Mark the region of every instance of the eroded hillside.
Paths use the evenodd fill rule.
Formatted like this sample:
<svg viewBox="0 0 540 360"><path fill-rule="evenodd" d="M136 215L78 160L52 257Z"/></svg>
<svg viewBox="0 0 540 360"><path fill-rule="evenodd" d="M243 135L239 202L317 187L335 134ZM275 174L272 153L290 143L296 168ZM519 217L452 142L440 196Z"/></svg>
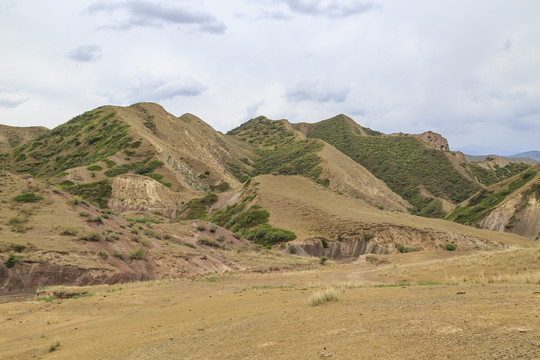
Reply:
<svg viewBox="0 0 540 360"><path fill-rule="evenodd" d="M450 220L465 224L472 225L485 229L502 232L510 232L538 240L540 235L540 166L537 164L530 169L512 178L493 185L477 193L446 217Z"/></svg>

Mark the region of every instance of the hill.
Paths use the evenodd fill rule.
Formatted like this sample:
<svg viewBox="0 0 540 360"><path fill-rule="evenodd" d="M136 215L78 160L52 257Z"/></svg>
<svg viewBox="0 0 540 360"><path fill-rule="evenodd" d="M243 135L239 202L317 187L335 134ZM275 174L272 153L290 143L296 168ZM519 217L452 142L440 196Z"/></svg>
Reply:
<svg viewBox="0 0 540 360"><path fill-rule="evenodd" d="M540 160L534 157L538 157L537 151L531 151L509 156L491 155L469 155L465 154L467 161L472 162L479 162L483 161L487 159L492 159L503 158L509 161L514 162L526 162L532 164L539 162Z"/></svg>
<svg viewBox="0 0 540 360"><path fill-rule="evenodd" d="M464 224L477 226L481 228L502 232L510 232L538 240L540 236L540 208L538 204L540 197L540 164L535 166L519 175L491 186L479 192L465 202L446 218Z"/></svg>
<svg viewBox="0 0 540 360"><path fill-rule="evenodd" d="M198 276L214 272L243 271L272 272L321 266L315 257L354 260L364 253L382 254L409 251L445 250L449 243L463 250L492 249L532 245L526 239L510 234L493 234L447 222L424 219L406 214L411 205L358 162L322 139L308 138L309 125L292 125L285 120L254 119L223 135L192 114L174 117L157 104L139 103L127 107L103 106L85 113L9 151L0 160L2 178L0 199L5 205L0 212L0 289L11 292L35 290L38 286L58 284L90 284ZM442 163L449 172L455 164L450 159L462 160L458 154L448 154L445 138L429 132L418 136L384 135L342 119L356 137L373 140L374 148L382 149L374 139L384 139L395 153L403 143L418 154L431 154L433 166ZM300 260L291 255L294 251L307 257ZM425 184L422 194L430 192Z"/></svg>
<svg viewBox="0 0 540 360"><path fill-rule="evenodd" d="M332 145L358 163L362 165L384 182L395 192L411 203L411 212L418 215L430 217L442 217L459 203L483 187L486 181L498 171L495 169L470 167L461 153L451 152L446 140L438 134L431 132L415 135L410 135L401 133L388 135L360 126L344 115L339 115L333 118L312 124L299 124L294 126L309 138L321 139ZM497 175L505 178L524 170L520 167L507 166Z"/></svg>
<svg viewBox="0 0 540 360"><path fill-rule="evenodd" d="M524 152L508 156L508 158L517 159L521 158L530 159L534 160L536 162L540 162L540 151L527 151L529 152Z"/></svg>
<svg viewBox="0 0 540 360"><path fill-rule="evenodd" d="M37 126L33 127L16 127L4 125L0 125L0 154L9 152L13 148L49 131L49 129L42 127Z"/></svg>

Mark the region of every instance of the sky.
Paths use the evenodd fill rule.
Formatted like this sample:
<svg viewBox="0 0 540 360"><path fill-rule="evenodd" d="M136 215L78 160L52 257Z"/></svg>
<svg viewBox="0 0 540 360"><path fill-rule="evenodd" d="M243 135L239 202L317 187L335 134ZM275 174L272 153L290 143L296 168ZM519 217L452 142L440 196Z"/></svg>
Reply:
<svg viewBox="0 0 540 360"><path fill-rule="evenodd" d="M121 1L77 0L1 0L0 5L0 124L16 126L43 126L53 128L84 112L106 104L125 106L144 101L157 103L176 116L191 112L219 131L225 132L258 115L295 122L316 122L344 113L361 125L386 133L420 133L430 130L441 134L448 139L451 149L471 154L491 154L508 155L540 148L540 1L458 0L453 1L417 0L129 0Z"/></svg>

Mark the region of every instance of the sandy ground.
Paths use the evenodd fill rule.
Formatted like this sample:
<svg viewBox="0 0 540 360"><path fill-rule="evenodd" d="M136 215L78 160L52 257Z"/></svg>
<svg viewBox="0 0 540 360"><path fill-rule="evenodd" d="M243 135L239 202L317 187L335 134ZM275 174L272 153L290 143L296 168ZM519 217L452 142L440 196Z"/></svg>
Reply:
<svg viewBox="0 0 540 360"><path fill-rule="evenodd" d="M314 359L318 358L351 359L540 359L540 287L538 281L529 284L517 276L512 283L500 278L496 281L444 281L447 276L441 272L427 273L441 265L457 264L454 272L447 270L457 279L469 261L469 273L475 263L488 268L502 259L513 259L519 264L538 254L506 253L398 256L388 257L389 264L380 267L360 262L352 264L330 265L324 269L293 273L229 275L195 281L180 280L91 287L92 296L65 300L13 302L0 305L0 359ZM309 303L315 293L329 287L339 300L314 306ZM431 280L423 285L396 286L395 280L404 276L403 272ZM59 345L53 352L48 349L58 341Z"/></svg>

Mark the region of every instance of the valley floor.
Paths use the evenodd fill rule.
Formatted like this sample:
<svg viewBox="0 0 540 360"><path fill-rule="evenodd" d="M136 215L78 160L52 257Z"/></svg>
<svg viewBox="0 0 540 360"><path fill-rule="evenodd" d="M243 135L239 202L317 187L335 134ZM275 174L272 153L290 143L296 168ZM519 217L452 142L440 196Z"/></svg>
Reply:
<svg viewBox="0 0 540 360"><path fill-rule="evenodd" d="M274 274L231 274L197 280L177 280L90 287L93 296L60 300L15 302L0 304L0 359L312 359L321 358L346 359L540 359L540 288L538 280L539 249L522 249L508 251L463 254L446 252L379 256L380 266L365 262L365 257L352 264L330 265L321 270ZM515 274L490 274L490 266L502 260L517 264L509 272ZM327 288L338 299L313 306L314 294ZM57 287L60 292L77 290Z"/></svg>

